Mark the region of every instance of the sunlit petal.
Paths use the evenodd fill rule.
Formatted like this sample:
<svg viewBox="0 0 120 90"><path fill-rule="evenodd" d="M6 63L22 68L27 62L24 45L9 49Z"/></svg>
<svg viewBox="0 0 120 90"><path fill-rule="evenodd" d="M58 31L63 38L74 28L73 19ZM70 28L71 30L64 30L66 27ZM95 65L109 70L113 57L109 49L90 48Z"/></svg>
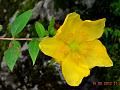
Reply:
<svg viewBox="0 0 120 90"><path fill-rule="evenodd" d="M52 57L55 58L56 61L59 62L62 60L64 60L65 56L68 54L69 50L68 46L67 46L63 43L59 41L55 40L57 39L51 38L45 38L40 42L39 46L42 52L47 55Z"/></svg>
<svg viewBox="0 0 120 90"><path fill-rule="evenodd" d="M74 41L79 42L86 41L90 41L101 37L103 33L106 19L105 18L93 21L89 20L82 21L80 18L80 15L74 12L75 13L72 13L68 14L62 26L59 28L55 37L60 40L64 41L66 43L70 43Z"/></svg>
<svg viewBox="0 0 120 90"><path fill-rule="evenodd" d="M83 78L88 76L90 74L90 70L86 67L83 66L79 67L74 61L74 59L73 61L70 55L68 55L64 62L62 64L62 72L65 79L67 83L71 86L77 86L81 83Z"/></svg>
<svg viewBox="0 0 120 90"><path fill-rule="evenodd" d="M77 86L81 83L83 78L88 76L90 73L90 69L89 71L88 67L83 66L79 67L79 65L77 65L71 57L69 54L62 64L62 72L65 79L67 83L71 86Z"/></svg>
<svg viewBox="0 0 120 90"><path fill-rule="evenodd" d="M96 66L103 67L108 67L113 66L113 64L110 58L107 53L106 49L102 43L98 40L93 40L95 41L85 42L80 44L79 51L79 56L83 57L82 58L80 61L82 65L90 66L88 67L91 68L92 68Z"/></svg>
<svg viewBox="0 0 120 90"><path fill-rule="evenodd" d="M96 21L86 20L81 23L81 25L76 25L79 27L77 28L76 29L76 36L75 34L76 38L75 36L75 41L79 43L80 41L80 43L86 41L91 41L97 39L101 37L104 31L105 23L106 19L104 17L103 19L95 20Z"/></svg>
<svg viewBox="0 0 120 90"><path fill-rule="evenodd" d="M76 29L76 25L78 28L78 23L79 25L82 20L80 19L80 15L75 13L76 12L72 13L71 13L67 15L65 20L62 26L58 29L56 34L55 37L59 40L61 40L65 42L65 43L69 43L73 41L75 36Z"/></svg>

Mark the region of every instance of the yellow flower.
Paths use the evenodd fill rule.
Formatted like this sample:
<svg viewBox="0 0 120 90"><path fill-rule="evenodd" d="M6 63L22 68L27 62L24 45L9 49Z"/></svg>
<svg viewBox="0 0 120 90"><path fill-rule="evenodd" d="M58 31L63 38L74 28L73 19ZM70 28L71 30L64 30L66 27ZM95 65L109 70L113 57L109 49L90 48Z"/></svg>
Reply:
<svg viewBox="0 0 120 90"><path fill-rule="evenodd" d="M49 37L42 40L39 45L40 48L43 53L54 58L56 62L57 62L61 65L62 73L67 83L71 86L78 86L81 82L83 78L88 76L90 73L90 69L96 66L103 67L108 67L113 66L113 64L107 53L106 49L102 43L98 40L102 35L104 31L105 21L106 20L105 18L94 21L88 20L84 20L86 21L81 20L79 14L78 14L74 12L69 14L68 14L63 24L58 30L55 36L51 38Z"/></svg>

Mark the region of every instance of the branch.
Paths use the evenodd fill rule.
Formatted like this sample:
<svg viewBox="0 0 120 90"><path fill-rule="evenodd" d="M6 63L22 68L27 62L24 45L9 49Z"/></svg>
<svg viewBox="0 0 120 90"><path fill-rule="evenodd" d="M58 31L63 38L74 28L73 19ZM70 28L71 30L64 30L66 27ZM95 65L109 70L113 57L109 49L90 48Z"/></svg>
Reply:
<svg viewBox="0 0 120 90"><path fill-rule="evenodd" d="M0 40L18 40L25 41L29 41L33 39L31 38L8 38L0 37Z"/></svg>

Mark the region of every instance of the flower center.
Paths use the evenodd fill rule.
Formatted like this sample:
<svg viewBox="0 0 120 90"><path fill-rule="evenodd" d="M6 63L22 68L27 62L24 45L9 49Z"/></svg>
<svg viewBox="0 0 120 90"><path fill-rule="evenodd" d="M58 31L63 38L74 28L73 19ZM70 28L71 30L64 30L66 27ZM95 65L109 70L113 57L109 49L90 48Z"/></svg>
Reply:
<svg viewBox="0 0 120 90"><path fill-rule="evenodd" d="M69 44L70 49L73 51L78 51L79 49L79 45L77 43L73 42Z"/></svg>

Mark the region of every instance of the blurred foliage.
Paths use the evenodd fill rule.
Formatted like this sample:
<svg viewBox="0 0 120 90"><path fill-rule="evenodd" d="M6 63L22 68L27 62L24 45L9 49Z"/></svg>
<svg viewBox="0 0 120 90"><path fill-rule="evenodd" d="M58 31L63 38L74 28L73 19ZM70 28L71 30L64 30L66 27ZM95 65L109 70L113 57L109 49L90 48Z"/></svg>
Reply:
<svg viewBox="0 0 120 90"><path fill-rule="evenodd" d="M1 32L3 28L1 24L0 27L0 32Z"/></svg>
<svg viewBox="0 0 120 90"><path fill-rule="evenodd" d="M120 0L117 0L117 1L111 4L111 8L113 13L117 16L120 16Z"/></svg>

